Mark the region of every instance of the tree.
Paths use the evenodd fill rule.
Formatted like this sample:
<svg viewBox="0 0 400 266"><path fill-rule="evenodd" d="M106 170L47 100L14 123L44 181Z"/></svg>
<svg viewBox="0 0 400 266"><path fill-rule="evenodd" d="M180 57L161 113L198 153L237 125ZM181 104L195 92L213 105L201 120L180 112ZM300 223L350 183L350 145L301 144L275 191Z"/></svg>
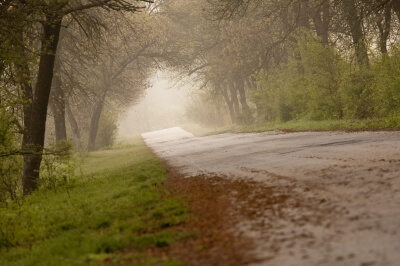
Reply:
<svg viewBox="0 0 400 266"><path fill-rule="evenodd" d="M25 155L22 177L23 191L25 196L38 188L39 170L43 151L47 111L53 76L54 65L62 22L66 16L76 14L92 8L103 8L111 10L135 12L141 8L136 4L121 0L101 0L97 1L27 1L22 4L12 1L3 1L1 7L1 13L11 17L23 18L24 23L20 23L22 32L26 32L28 25L40 25L39 35L36 40L40 43L40 50L39 63L37 67L36 82L34 89L27 86L24 95L24 99L27 103L24 112L24 136L22 145ZM6 26L15 27L9 21L1 20ZM20 69L28 69L26 66L22 65ZM27 47L23 46L20 49L26 50ZM25 72L22 76L28 76Z"/></svg>
<svg viewBox="0 0 400 266"><path fill-rule="evenodd" d="M362 26L363 22L362 16L356 6L355 0L350 0L346 1L342 1L343 9L350 31L353 42L355 49L355 53L357 61L359 65L369 67L368 49L365 40L365 38Z"/></svg>
<svg viewBox="0 0 400 266"><path fill-rule="evenodd" d="M146 12L133 15L107 12L107 19L101 11L89 14L92 20L102 21L101 28L93 29L97 37L95 41L87 42L87 34L92 34L87 31L79 31L79 25L70 25L70 29L66 33L65 40L62 44L59 56L64 58L61 70L61 74L68 104L68 118L75 133L79 131L79 127L84 128L80 133L88 134L88 143L87 147L89 151L97 150L96 139L98 132L100 118L105 108L116 113L139 99L147 85L147 79L154 68L158 68L175 58L168 49L168 44L163 43L163 32L159 31L160 23L155 15L150 15ZM86 113L84 117L79 118L79 113ZM81 104L83 98L85 103Z"/></svg>

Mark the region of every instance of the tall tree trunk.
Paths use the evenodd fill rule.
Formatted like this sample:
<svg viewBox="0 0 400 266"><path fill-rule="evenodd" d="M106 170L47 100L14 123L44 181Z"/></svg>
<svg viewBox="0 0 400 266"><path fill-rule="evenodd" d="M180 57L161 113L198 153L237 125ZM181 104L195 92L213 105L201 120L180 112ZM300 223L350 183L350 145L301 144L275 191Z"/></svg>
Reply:
<svg viewBox="0 0 400 266"><path fill-rule="evenodd" d="M329 25L331 17L330 16L330 2L328 1L324 1L323 3L319 4L314 4L314 5L310 10L312 14L311 17L314 23L316 32L317 34L321 39L324 46L328 45L329 39Z"/></svg>
<svg viewBox="0 0 400 266"><path fill-rule="evenodd" d="M65 119L65 97L60 76L59 70L59 66L56 66L55 70L55 74L53 78L50 104L52 111L54 120L56 137L57 142L67 139L66 124Z"/></svg>
<svg viewBox="0 0 400 266"><path fill-rule="evenodd" d="M358 14L356 5L354 0L346 0L342 2L342 6L343 5L347 21L355 48L355 52L357 61L360 66L369 67L369 61L367 48L362 27L362 17Z"/></svg>
<svg viewBox="0 0 400 266"><path fill-rule="evenodd" d="M385 6L383 10L383 14L377 14L377 21L376 21L379 31L380 36L379 40L379 44L380 50L382 54L387 54L387 41L389 37L391 26L391 16L392 8L390 4L386 5Z"/></svg>
<svg viewBox="0 0 400 266"><path fill-rule="evenodd" d="M82 147L80 130L77 122L70 107L69 103L67 99L65 99L65 108L68 120L72 130L73 139L74 139L75 146L79 151Z"/></svg>
<svg viewBox="0 0 400 266"><path fill-rule="evenodd" d="M250 110L250 108L247 103L246 95L244 85L244 80L242 79L237 79L236 84L237 91L239 92L240 98L240 103L244 111L246 110Z"/></svg>
<svg viewBox="0 0 400 266"><path fill-rule="evenodd" d="M61 17L55 17L51 15L48 15L43 23L43 28L40 59L36 86L31 108L31 121L26 133L26 150L31 154L24 156L24 161L22 177L22 183L24 196L29 194L38 188L39 172L44 144L45 130L48 105L53 75L53 71L55 58L61 25Z"/></svg>
<svg viewBox="0 0 400 266"><path fill-rule="evenodd" d="M233 102L230 99L228 94L228 90L227 87L223 87L225 88L220 88L221 91L224 99L228 107L229 112L232 123L232 124L236 124L237 122L235 111L233 106Z"/></svg>
<svg viewBox="0 0 400 266"><path fill-rule="evenodd" d="M95 145L97 134L100 118L103 109L105 96L103 99L99 100L95 107L94 111L92 115L91 120L89 131L88 150L89 152L97 150L96 149L96 145Z"/></svg>
<svg viewBox="0 0 400 266"><path fill-rule="evenodd" d="M309 16L309 9L308 5L307 0L299 0L301 1L294 2L292 8L293 15L295 19L295 23L297 27L306 29L310 29Z"/></svg>
<svg viewBox="0 0 400 266"><path fill-rule="evenodd" d="M245 119L244 123L249 124L253 122L253 117L252 117L250 108L248 104L247 103L244 79L240 78L239 77L236 81L236 86L240 96L240 103L242 107L243 113Z"/></svg>
<svg viewBox="0 0 400 266"><path fill-rule="evenodd" d="M23 106L23 133L22 146L22 150L25 151L27 150L27 146L30 127L31 127L32 113L33 92L33 89L30 83L24 83L22 84L21 85L22 93L24 101Z"/></svg>
<svg viewBox="0 0 400 266"><path fill-rule="evenodd" d="M26 146L28 139L28 130L30 126L31 120L32 110L33 94L33 90L31 82L31 73L27 62L25 50L23 47L19 46L19 53L22 59L16 61L15 67L16 65L17 79L20 85L22 94L23 104L23 123L22 128L23 126L22 132L23 136L22 145L22 150L24 151L26 150ZM23 34L22 31L18 33L17 37L20 43L24 43Z"/></svg>
<svg viewBox="0 0 400 266"><path fill-rule="evenodd" d="M67 139L66 123L65 104L65 95L64 90L62 86L61 73L61 64L60 60L59 53L56 56L54 69L53 71L53 75L52 88L50 96L50 105L52 110L54 121L56 137L56 142L62 141ZM59 38L59 42L61 42L65 36L65 30L60 28Z"/></svg>
<svg viewBox="0 0 400 266"><path fill-rule="evenodd" d="M240 114L240 110L238 98L237 91L237 89L233 81L229 84L230 99L231 99L234 110L234 112L236 117L236 121L237 123L237 119Z"/></svg>

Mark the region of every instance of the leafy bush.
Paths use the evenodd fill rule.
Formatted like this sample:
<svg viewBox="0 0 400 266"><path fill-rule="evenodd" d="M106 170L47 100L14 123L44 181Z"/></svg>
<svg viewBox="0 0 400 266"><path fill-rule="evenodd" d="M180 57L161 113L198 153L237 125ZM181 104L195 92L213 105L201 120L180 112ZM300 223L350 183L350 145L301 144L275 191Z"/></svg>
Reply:
<svg viewBox="0 0 400 266"><path fill-rule="evenodd" d="M303 31L297 35L298 48L301 59L299 63L302 67L303 73L300 73L304 80L303 86L297 89L302 89L306 90L308 96L307 103L307 110L310 115L311 119L317 120L330 119L341 119L343 116L343 104L340 92L340 81L346 64L337 52L332 47L324 46L311 32Z"/></svg>
<svg viewBox="0 0 400 266"><path fill-rule="evenodd" d="M45 149L45 154L42 160L40 172L40 184L42 188L51 189L56 191L58 186L68 184L69 181L75 179L75 164L71 157L72 144L67 141L63 141L57 143L50 147Z"/></svg>
<svg viewBox="0 0 400 266"><path fill-rule="evenodd" d="M115 143L116 134L117 132L117 122L115 118L111 115L105 112L103 112L100 118L98 132L97 131L96 142L96 148L99 149L110 147Z"/></svg>
<svg viewBox="0 0 400 266"><path fill-rule="evenodd" d="M252 98L257 108L259 118L266 121L286 121L303 118L314 120L362 119L389 119L388 123L395 125L400 114L400 48L394 48L389 54L371 60L371 68L354 65L332 47L322 45L314 34L306 31L300 31L295 36L296 41L294 54L288 62L277 67L262 71L257 78L261 89L253 91Z"/></svg>
<svg viewBox="0 0 400 266"><path fill-rule="evenodd" d="M400 46L392 50L389 56L383 56L373 65L372 70L373 75L371 88L375 106L374 111L377 117L391 117L400 116Z"/></svg>
<svg viewBox="0 0 400 266"><path fill-rule="evenodd" d="M369 69L360 69L358 70L354 70L344 74L341 86L341 93L342 95L344 108L343 109L345 118L354 119L365 119L373 117L375 107L374 104L380 104L373 101L373 93L371 85L372 85L373 75Z"/></svg>
<svg viewBox="0 0 400 266"><path fill-rule="evenodd" d="M20 192L21 188L19 179L20 175L20 171L22 164L22 160L21 156L18 156L16 152L16 139L17 137L15 133L14 124L12 121L12 117L8 114L5 109L0 107L0 177L0 203L6 204L10 200L16 200L20 196Z"/></svg>
<svg viewBox="0 0 400 266"><path fill-rule="evenodd" d="M288 121L303 115L306 111L308 95L307 90L307 82L305 78L297 72L299 67L298 62L292 60L291 62L284 64L277 68L262 72L259 78L259 83L262 90L253 91L252 98L256 105L257 109L258 117L267 121Z"/></svg>

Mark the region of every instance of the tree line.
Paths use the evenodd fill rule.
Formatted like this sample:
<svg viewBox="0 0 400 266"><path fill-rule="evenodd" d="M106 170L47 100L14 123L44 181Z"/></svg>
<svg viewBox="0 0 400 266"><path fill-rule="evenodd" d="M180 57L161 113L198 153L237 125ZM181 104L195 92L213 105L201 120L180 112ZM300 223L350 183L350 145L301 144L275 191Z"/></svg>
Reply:
<svg viewBox="0 0 400 266"><path fill-rule="evenodd" d="M156 16L152 16L152 1L140 0L127 1L123 0L55 0L49 1L5 0L0 2L0 25L1 29L0 42L1 47L0 54L0 154L1 158L0 169L2 194L9 193L11 198L15 198L15 187L19 182L17 177L22 168L22 182L23 194L27 195L39 188L42 156L55 153L45 147L45 142L52 142L49 128L54 128L54 142L61 143L67 141L67 134L71 136L77 149L95 150L101 146L110 145L115 134L116 127L115 120L116 114L139 99L149 85L147 81L152 72L173 57L163 28ZM70 145L60 145L68 149Z"/></svg>
<svg viewBox="0 0 400 266"><path fill-rule="evenodd" d="M304 118L316 120L331 119L390 119L396 124L400 115L400 49L399 44L400 2L393 0L159 0L152 1L99 0L1 0L0 5L0 164L1 186L12 198L16 197L14 188L19 182L17 177L22 170L23 194L28 195L40 186L40 167L43 155L53 151L45 149L46 131L49 142L49 127L54 129L54 142L61 143L67 139L72 139L76 148L93 151L104 145L110 145L116 128L115 121L116 114L139 99L148 87L148 77L156 70L166 68L176 74L176 78L187 79L198 84L201 95L188 112L200 121L218 126L221 122L217 117L228 115L232 124L250 124L256 121L285 121Z"/></svg>
<svg viewBox="0 0 400 266"><path fill-rule="evenodd" d="M166 13L171 14L178 30L175 34L185 40L185 58L177 68L182 73L195 76L202 84L202 90L214 98L219 97L226 105L233 124L250 124L256 121L284 121L303 118L320 120L325 119L384 119L399 116L398 50L399 36L400 2L391 0L238 0L182 1L168 1Z"/></svg>

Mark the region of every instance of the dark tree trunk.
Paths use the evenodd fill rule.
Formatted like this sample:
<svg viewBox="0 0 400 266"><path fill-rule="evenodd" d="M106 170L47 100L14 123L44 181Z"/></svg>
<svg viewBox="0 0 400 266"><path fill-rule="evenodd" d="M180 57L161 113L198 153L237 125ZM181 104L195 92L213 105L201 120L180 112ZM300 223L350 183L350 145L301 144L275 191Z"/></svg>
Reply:
<svg viewBox="0 0 400 266"><path fill-rule="evenodd" d="M302 1L294 2L292 9L293 15L295 19L295 25L300 28L310 29L309 16L308 12L309 12L308 4L307 1L301 0Z"/></svg>
<svg viewBox="0 0 400 266"><path fill-rule="evenodd" d="M65 118L65 97L61 81L59 74L59 67L56 67L55 74L53 78L50 104L52 111L54 119L56 138L56 142L62 141L67 139L66 125Z"/></svg>
<svg viewBox="0 0 400 266"><path fill-rule="evenodd" d="M240 96L240 103L242 107L244 119L246 124L249 124L253 122L253 117L252 117L250 108L248 104L247 103L245 88L245 84L243 79L239 78L236 81L236 86Z"/></svg>
<svg viewBox="0 0 400 266"><path fill-rule="evenodd" d="M236 83L237 89L239 93L240 97L240 105L242 106L244 122L246 124L251 124L254 120L253 121L253 116L251 115L251 111L249 105L247 104L246 93L244 85L245 83L243 79L237 79Z"/></svg>
<svg viewBox="0 0 400 266"><path fill-rule="evenodd" d="M95 107L95 109L91 118L91 121L89 131L88 151L90 152L96 150L96 145L95 145L97 134L99 123L100 117L103 109L104 103L104 98L97 103Z"/></svg>
<svg viewBox="0 0 400 266"><path fill-rule="evenodd" d="M65 99L65 104L67 116L68 120L72 130L72 133L75 145L78 150L82 149L81 136L78 124L73 114L67 99Z"/></svg>
<svg viewBox="0 0 400 266"><path fill-rule="evenodd" d="M380 36L379 43L380 50L382 54L387 54L387 41L389 37L391 26L391 16L392 8L390 5L386 5L383 10L383 14L378 14L377 20L377 24L379 31Z"/></svg>
<svg viewBox="0 0 400 266"><path fill-rule="evenodd" d="M362 19L358 13L356 5L354 0L345 0L347 1L342 1L347 21L355 48L355 52L357 61L360 66L369 67L369 61L368 54L363 31L362 26Z"/></svg>
<svg viewBox="0 0 400 266"><path fill-rule="evenodd" d="M21 85L22 91L22 93L24 101L23 108L23 133L22 146L22 150L25 151L27 150L27 146L30 127L31 126L32 114L33 91L32 87L29 83L25 83Z"/></svg>
<svg viewBox="0 0 400 266"><path fill-rule="evenodd" d="M29 194L38 188L39 172L41 162L44 143L46 119L51 86L53 75L53 71L55 58L61 25L61 18L51 16L47 16L45 22L43 22L43 34L40 59L36 86L31 108L31 122L27 129L26 135L26 150L32 154L24 156L24 161L22 178L23 192L25 196Z"/></svg>
<svg viewBox="0 0 400 266"><path fill-rule="evenodd" d="M329 39L329 33L330 13L330 2L328 1L324 1L321 5L315 6L314 5L313 9L309 9L312 10L312 19L314 23L316 32L317 34L321 39L324 46L328 45Z"/></svg>
<svg viewBox="0 0 400 266"><path fill-rule="evenodd" d="M244 80L240 79L237 79L236 84L237 91L239 92L240 98L240 103L244 111L250 111L250 108L247 103L246 95L244 85Z"/></svg>
<svg viewBox="0 0 400 266"><path fill-rule="evenodd" d="M227 87L225 87L221 89L223 97L228 107L229 112L232 123L232 124L236 124L237 122L236 115L234 110L233 103L230 99L228 94Z"/></svg>
<svg viewBox="0 0 400 266"><path fill-rule="evenodd" d="M28 130L30 126L31 120L32 110L33 94L33 90L32 85L30 79L31 74L27 61L25 51L23 47L19 47L19 51L18 51L21 56L22 60L17 60L16 62L17 80L21 87L22 96L23 102L23 119L22 132L23 136L22 143L22 150L25 151L28 138ZM24 43L22 30L17 36L20 43Z"/></svg>
<svg viewBox="0 0 400 266"><path fill-rule="evenodd" d="M234 112L236 116L236 121L237 123L237 119L240 114L239 101L238 102L237 92L237 88L235 86L234 82L231 82L229 85L230 99L231 99L234 110Z"/></svg>

